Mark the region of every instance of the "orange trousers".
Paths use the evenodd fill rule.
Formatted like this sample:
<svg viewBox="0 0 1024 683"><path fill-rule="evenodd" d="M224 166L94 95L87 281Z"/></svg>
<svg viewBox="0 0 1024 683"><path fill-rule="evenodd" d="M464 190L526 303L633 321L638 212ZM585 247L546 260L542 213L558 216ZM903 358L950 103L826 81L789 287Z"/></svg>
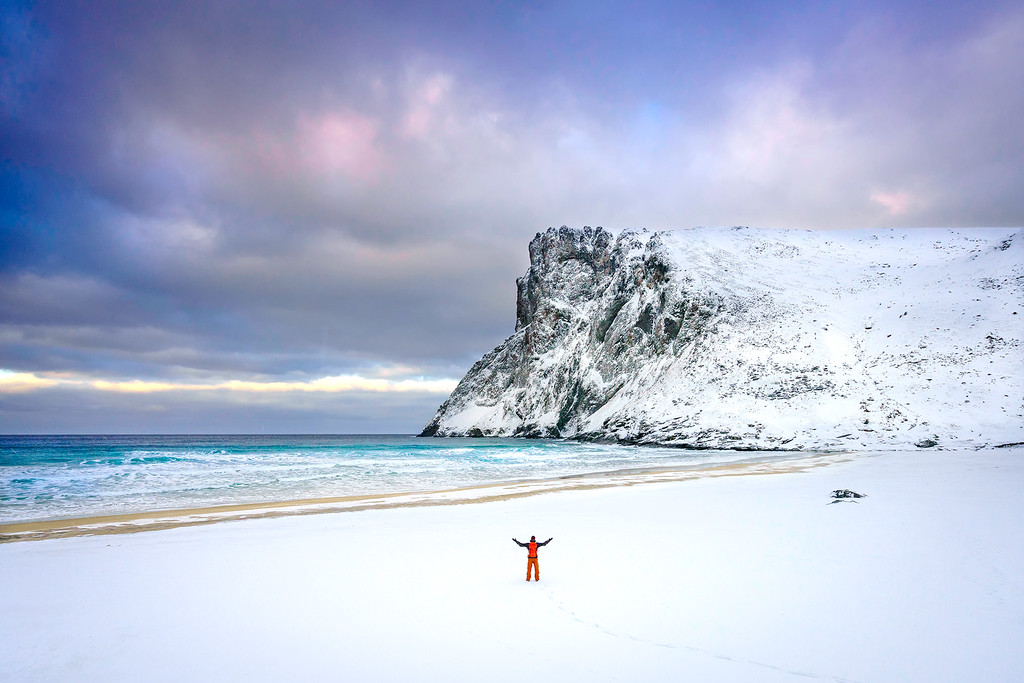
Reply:
<svg viewBox="0 0 1024 683"><path fill-rule="evenodd" d="M539 581L539 565L538 558L534 557L532 558L528 558L527 571L526 580L529 581L531 577L531 569L533 572L535 581Z"/></svg>

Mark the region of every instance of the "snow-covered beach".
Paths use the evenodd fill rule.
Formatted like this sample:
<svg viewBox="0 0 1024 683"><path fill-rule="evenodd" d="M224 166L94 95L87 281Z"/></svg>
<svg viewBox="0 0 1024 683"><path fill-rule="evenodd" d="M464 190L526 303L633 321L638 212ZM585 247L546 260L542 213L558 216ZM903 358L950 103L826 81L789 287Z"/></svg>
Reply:
<svg viewBox="0 0 1024 683"><path fill-rule="evenodd" d="M1019 680L1024 670L1024 498L1024 449L866 453L825 458L812 466L735 469L734 474L547 493L474 504L417 506L238 521L118 535L85 536L0 544L0 677L4 680L384 680L724 680ZM555 540L540 552L541 582L525 583L525 552L511 541L532 535ZM868 497L833 504L832 489L853 489Z"/></svg>

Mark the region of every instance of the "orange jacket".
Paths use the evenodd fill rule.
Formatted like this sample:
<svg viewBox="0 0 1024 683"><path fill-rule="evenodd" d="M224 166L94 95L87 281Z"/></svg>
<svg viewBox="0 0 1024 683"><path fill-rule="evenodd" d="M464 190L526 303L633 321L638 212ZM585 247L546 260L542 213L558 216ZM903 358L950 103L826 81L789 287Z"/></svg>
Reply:
<svg viewBox="0 0 1024 683"><path fill-rule="evenodd" d="M514 538L512 540L518 545L522 547L528 548L528 558L537 558L537 552L538 548L547 545L554 538L550 538L546 541L540 542L533 540L527 543L522 543Z"/></svg>

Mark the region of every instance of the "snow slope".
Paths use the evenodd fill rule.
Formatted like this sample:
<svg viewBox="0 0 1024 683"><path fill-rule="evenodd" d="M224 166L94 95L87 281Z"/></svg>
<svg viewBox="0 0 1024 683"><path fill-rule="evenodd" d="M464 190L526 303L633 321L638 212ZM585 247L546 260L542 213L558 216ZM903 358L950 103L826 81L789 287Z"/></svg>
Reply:
<svg viewBox="0 0 1024 683"><path fill-rule="evenodd" d="M240 522L131 534L0 544L0 681L524 681L912 681L1019 681L1024 667L1024 500L1024 449L1010 448L977 452L925 451L830 456L839 463L789 474L735 476L541 495L494 503L406 508ZM511 541L532 534L555 539L540 552L541 582L525 584L525 552ZM848 487L868 497L830 505L829 491Z"/></svg>
<svg viewBox="0 0 1024 683"><path fill-rule="evenodd" d="M601 228L563 229L538 234L530 244L531 267L519 282L516 333L475 364L424 430L424 435L548 436L707 448L778 449L976 448L1024 441L1024 231L1005 229L948 230L922 229L836 232L705 228L672 232L611 234Z"/></svg>

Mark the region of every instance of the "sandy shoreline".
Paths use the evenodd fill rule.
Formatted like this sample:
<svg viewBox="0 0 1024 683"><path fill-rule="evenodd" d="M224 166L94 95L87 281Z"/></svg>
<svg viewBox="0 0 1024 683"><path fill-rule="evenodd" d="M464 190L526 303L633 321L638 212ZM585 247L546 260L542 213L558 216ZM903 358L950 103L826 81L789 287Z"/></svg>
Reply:
<svg viewBox="0 0 1024 683"><path fill-rule="evenodd" d="M804 471L850 460L852 454L841 452L778 456L714 465L687 465L610 471L535 480L515 481L439 490L358 495L224 505L59 519L35 520L0 524L0 543L70 537L121 534L210 524L227 521L393 508L466 504L492 502L556 492L587 490L718 477L762 475Z"/></svg>

